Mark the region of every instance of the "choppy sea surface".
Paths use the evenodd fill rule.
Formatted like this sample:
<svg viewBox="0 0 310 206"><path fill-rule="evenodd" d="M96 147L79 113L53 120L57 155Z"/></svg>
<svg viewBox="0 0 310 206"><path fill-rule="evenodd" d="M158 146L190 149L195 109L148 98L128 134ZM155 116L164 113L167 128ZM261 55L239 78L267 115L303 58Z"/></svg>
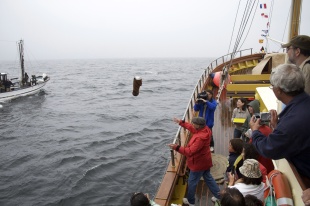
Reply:
<svg viewBox="0 0 310 206"><path fill-rule="evenodd" d="M34 66L33 71L45 71L51 78L41 93L32 96L24 97L2 104L0 111L1 130L0 137L0 206L6 206L21 205L26 206L63 205L130 205L129 201L133 192L144 192L154 196L161 181L170 157L169 149L166 145L173 141L178 126L171 121L173 117L182 117L196 83L203 71L209 64L211 59L112 59L90 60L58 60L40 61ZM133 80L134 76L140 76L143 82L138 96L132 96ZM13 73L14 62L0 62L1 72ZM25 68L30 77L33 70Z"/></svg>

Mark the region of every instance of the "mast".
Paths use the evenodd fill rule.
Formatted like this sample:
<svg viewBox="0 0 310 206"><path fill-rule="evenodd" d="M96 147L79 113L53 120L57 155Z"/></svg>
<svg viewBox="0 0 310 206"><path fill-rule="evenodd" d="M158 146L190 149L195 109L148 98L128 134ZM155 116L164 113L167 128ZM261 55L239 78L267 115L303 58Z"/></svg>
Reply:
<svg viewBox="0 0 310 206"><path fill-rule="evenodd" d="M19 46L20 61L21 71L21 81L23 85L24 82L25 75L24 66L24 51L23 44L23 40L20 40L19 44L18 42Z"/></svg>
<svg viewBox="0 0 310 206"><path fill-rule="evenodd" d="M289 40L293 38L295 36L299 35L300 17L301 10L302 0L292 0L291 11L290 25L289 36L288 35Z"/></svg>

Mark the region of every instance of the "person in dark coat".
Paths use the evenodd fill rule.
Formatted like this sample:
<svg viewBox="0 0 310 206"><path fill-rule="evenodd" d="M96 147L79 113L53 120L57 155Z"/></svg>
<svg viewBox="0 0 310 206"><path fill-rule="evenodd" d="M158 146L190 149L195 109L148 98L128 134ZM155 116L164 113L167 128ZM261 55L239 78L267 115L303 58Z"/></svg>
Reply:
<svg viewBox="0 0 310 206"><path fill-rule="evenodd" d="M295 166L303 181L307 188L310 188L310 142L309 133L310 111L309 107L310 103L310 96L304 92L305 84L305 78L303 74L297 66L292 64L283 64L275 68L271 75L270 79L271 87L277 99L286 105L278 117L276 110L271 110L271 119L270 124L273 131L266 137L259 129L261 126L260 119L255 120L253 116L250 122L250 126L252 130L252 143L260 154L265 157L277 160L283 158L285 158Z"/></svg>

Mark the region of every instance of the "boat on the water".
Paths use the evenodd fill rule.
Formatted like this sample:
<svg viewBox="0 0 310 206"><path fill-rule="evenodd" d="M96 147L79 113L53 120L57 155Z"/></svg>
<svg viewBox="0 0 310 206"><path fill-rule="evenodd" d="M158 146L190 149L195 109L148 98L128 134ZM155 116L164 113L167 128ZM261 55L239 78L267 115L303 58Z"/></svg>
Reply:
<svg viewBox="0 0 310 206"><path fill-rule="evenodd" d="M41 75L35 76L37 75L31 75L31 77L28 76L27 72L25 72L24 63L24 42L25 41L21 40L18 42L19 54L21 74L20 78L18 77L9 77L7 73L0 73L0 102L5 102L24 96L26 96L38 93L45 85L50 79L51 78L44 73Z"/></svg>
<svg viewBox="0 0 310 206"><path fill-rule="evenodd" d="M270 76L272 69L281 64L286 63L286 53L266 53L263 51L254 53L253 49L246 49L233 52L220 57L211 62L209 66L204 70L193 91L182 119L191 123L192 118L198 115L193 108L198 94L205 90L212 90L218 103L215 113L215 117L214 126L212 130L215 143L215 152L213 155L213 168L211 168L211 175L223 174L227 168L217 167L220 163L215 160L220 156L228 156L229 140L233 138L233 132L234 128L231 121L232 111L236 106L236 102L237 98L246 98L249 100L257 99L260 103L261 112L267 112L272 109L276 109L279 115L283 107L270 88ZM154 199L156 203L162 206L169 206L172 204L182 204L182 199L186 197L187 181L187 172L186 157L177 152L171 150L171 159L168 164ZM275 169L280 171L288 180L294 205L304 205L301 199L301 195L304 188L302 181L294 168L284 159L273 161ZM202 179L196 189L196 205L215 205L211 200L212 194ZM300 19L301 1L292 1L291 24L291 29L288 39L298 35L298 27ZM185 146L189 141L192 135L186 129L179 127L174 139L173 143ZM221 178L215 177L221 190L226 187Z"/></svg>

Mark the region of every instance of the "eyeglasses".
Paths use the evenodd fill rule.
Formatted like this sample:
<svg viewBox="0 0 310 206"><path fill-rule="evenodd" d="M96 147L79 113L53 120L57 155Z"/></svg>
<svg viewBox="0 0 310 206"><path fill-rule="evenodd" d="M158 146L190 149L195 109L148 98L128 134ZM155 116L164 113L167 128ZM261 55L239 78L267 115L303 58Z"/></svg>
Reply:
<svg viewBox="0 0 310 206"><path fill-rule="evenodd" d="M286 54L290 49L294 49L294 47L287 47L286 50Z"/></svg>

